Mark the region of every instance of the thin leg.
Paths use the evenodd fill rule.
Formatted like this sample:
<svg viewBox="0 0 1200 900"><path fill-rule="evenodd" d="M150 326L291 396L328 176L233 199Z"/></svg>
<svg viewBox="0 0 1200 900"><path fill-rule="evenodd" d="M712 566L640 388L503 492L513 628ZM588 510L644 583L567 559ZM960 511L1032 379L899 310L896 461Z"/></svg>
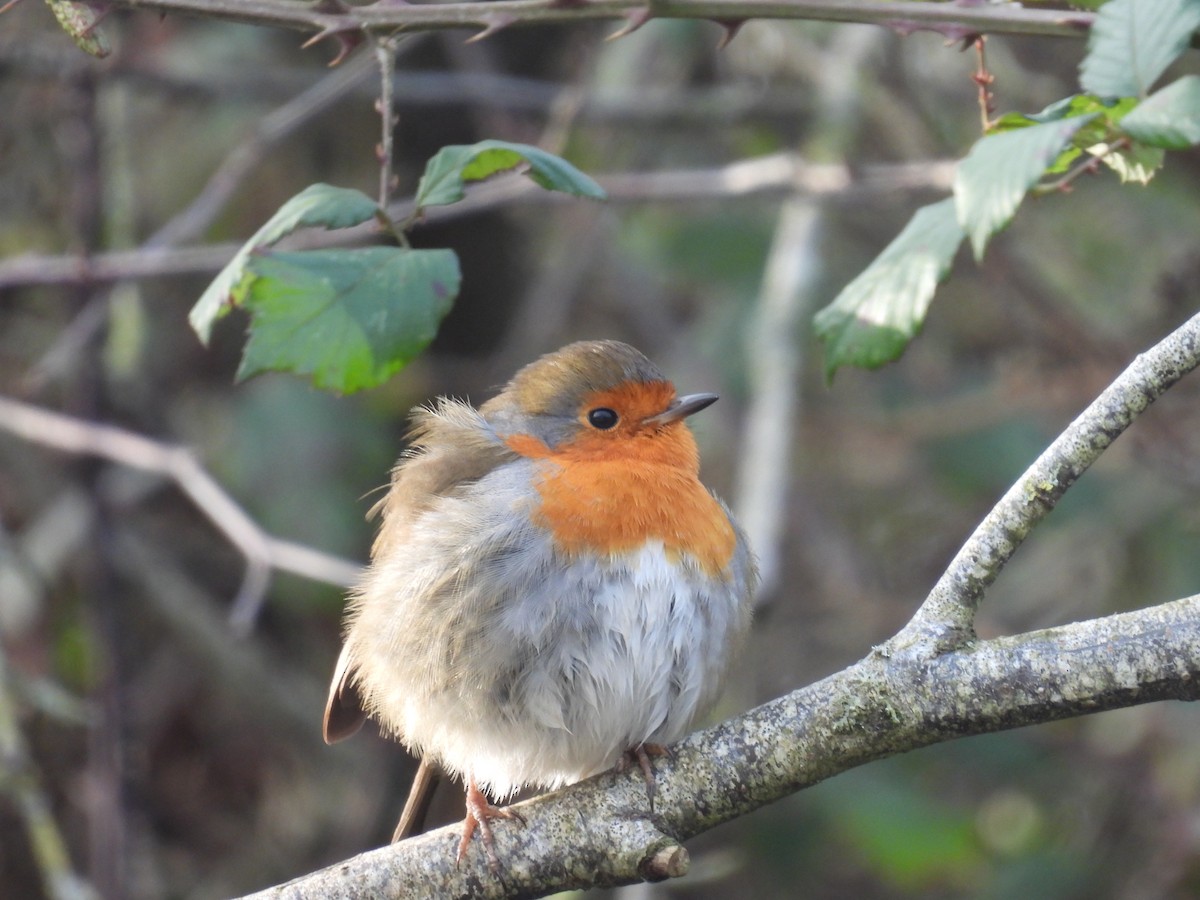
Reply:
<svg viewBox="0 0 1200 900"><path fill-rule="evenodd" d="M654 802L656 795L656 778L651 759L671 756L670 749L662 745L653 743L642 743L625 751L619 759L616 766L617 772L626 772L636 763L640 768L645 779L650 810L654 812Z"/></svg>
<svg viewBox="0 0 1200 900"><path fill-rule="evenodd" d="M435 764L431 763L428 758L422 758L412 784L407 802L392 837L393 843L422 832L426 815L441 776Z"/></svg>
<svg viewBox="0 0 1200 900"><path fill-rule="evenodd" d="M525 825L525 819L518 813L510 809L493 806L478 788L473 778L468 778L466 794L466 816L464 821L463 832L456 858L456 864L461 862L467 852L473 832L478 828L488 860L489 869L494 873L499 872L500 864L494 849L494 838L489 820L498 818L507 819L516 819Z"/></svg>

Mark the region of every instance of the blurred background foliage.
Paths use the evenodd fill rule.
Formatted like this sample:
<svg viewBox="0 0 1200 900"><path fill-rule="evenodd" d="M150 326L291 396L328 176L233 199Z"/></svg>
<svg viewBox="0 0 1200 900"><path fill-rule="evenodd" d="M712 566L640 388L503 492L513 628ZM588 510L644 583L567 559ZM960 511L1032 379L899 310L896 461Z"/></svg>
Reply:
<svg viewBox="0 0 1200 900"><path fill-rule="evenodd" d="M944 161L961 156L979 132L973 57L938 37L869 27L749 22L724 51L711 23L658 22L608 44L609 26L510 30L468 46L459 32L402 41L396 81L399 196L411 194L425 160L443 145L496 137L558 151L609 187L635 173L607 204L522 197L433 218L414 233L417 246L453 246L463 262L463 292L430 352L380 389L338 399L282 374L233 385L245 319L223 321L207 351L187 326L187 311L227 256L289 197L316 180L376 192L377 86L369 47L330 71L326 47L300 51L295 33L138 13L105 20L115 53L101 62L77 52L40 4L23 3L0 20L0 393L187 447L267 532L354 560L365 560L373 529L362 517L402 446L407 409L440 392L482 401L522 363L576 338L615 337L637 344L688 390L720 390L723 401L696 421L708 483L752 517L750 417L783 432L787 454L765 477L782 519L764 554L779 563L743 666L719 713L729 715L852 663L903 624L979 517L1043 447L1138 351L1193 313L1200 266L1200 162L1178 153L1147 189L1091 178L1070 194L1028 203L979 268L963 256L936 299L924 332L899 363L875 373L844 370L827 386L807 321L899 231L915 207L945 194ZM398 747L369 734L329 749L318 736L325 686L337 653L343 589L289 574L275 575L251 634L236 636L227 619L244 573L243 557L165 478L45 448L0 428L0 704L0 896L47 896L26 823L37 820L62 833L74 873L105 897L220 897L267 886L385 842L403 801L412 764ZM637 896L873 898L1174 898L1200 894L1200 711L1164 704L938 746L856 770L693 841L693 874L680 882L627 889ZM978 623L983 636L1028 630L1185 596L1200 585L1196 385L1185 382L1136 424L1033 537L989 595ZM1083 42L1008 37L987 43L999 111L1031 112L1075 90ZM719 167L792 150L814 165L885 166L879 179L789 199L785 185L740 192ZM50 261L142 247L102 280L52 278ZM216 247L179 268L131 277L154 246ZM763 286L773 247L801 268L780 312ZM196 227L174 219L199 196L229 195ZM800 245L778 238L788 205L806 224ZM24 800L41 795L49 818L32 820ZM787 409L757 402L781 386ZM460 797L445 797L445 819L461 815Z"/></svg>

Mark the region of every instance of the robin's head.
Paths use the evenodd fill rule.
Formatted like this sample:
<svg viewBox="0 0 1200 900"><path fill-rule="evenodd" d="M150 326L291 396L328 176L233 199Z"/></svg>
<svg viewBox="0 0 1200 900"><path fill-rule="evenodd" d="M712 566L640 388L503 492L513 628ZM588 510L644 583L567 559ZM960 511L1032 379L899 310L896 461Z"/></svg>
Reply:
<svg viewBox="0 0 1200 900"><path fill-rule="evenodd" d="M692 466L697 465L694 441L682 420L716 401L716 394L699 394L677 397L674 385L643 354L627 344L615 341L577 342L544 356L520 370L499 395L482 406L480 411L513 446L513 439L533 439L549 453L537 453L535 444L519 450L526 455L614 455L651 458Z"/></svg>

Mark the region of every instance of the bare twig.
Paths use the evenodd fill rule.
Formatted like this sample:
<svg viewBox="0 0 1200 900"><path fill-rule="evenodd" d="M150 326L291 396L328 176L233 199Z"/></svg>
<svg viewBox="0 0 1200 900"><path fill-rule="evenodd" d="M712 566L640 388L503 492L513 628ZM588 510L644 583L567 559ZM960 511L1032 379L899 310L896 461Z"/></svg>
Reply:
<svg viewBox="0 0 1200 900"><path fill-rule="evenodd" d="M711 168L650 173L615 173L597 176L612 202L640 202L648 200L687 202L793 192L834 202L852 203L886 192L948 190L952 187L955 161L944 160L854 168L838 164L810 164L796 154L780 153ZM105 283L109 281L214 272L223 267L241 246L235 242L177 249L153 248L95 254L88 257L65 255L24 255L0 262L0 289L29 285L67 285ZM562 195L537 189L524 176L503 176L470 189L465 200L453 206L428 208L424 219L432 224L487 211L508 203L557 203ZM375 223L355 229L311 233L302 242L303 247L334 246L360 241L375 232ZM389 207L389 216L402 222L414 209L411 198Z"/></svg>
<svg viewBox="0 0 1200 900"><path fill-rule="evenodd" d="M200 238L271 149L307 122L331 107L366 82L374 67L369 57L360 57L340 66L257 121L255 127L225 158L190 204L174 216L145 241L146 249L174 246Z"/></svg>
<svg viewBox="0 0 1200 900"><path fill-rule="evenodd" d="M248 569L230 614L234 625L245 630L253 622L265 593L271 569L278 569L342 587L352 584L358 576L358 564L267 534L225 491L185 447L162 443L114 426L86 421L0 396L0 427L27 440L68 452L99 457L128 466L164 475L174 482L244 555Z"/></svg>
<svg viewBox="0 0 1200 900"><path fill-rule="evenodd" d="M986 134L991 126L991 116L994 110L992 86L995 80L988 68L986 58L986 37L982 35L975 35L972 43L976 52L978 67L971 77L977 87L981 121L981 133Z"/></svg>
<svg viewBox="0 0 1200 900"><path fill-rule="evenodd" d="M380 167L379 202L380 208L386 208L395 187L395 178L393 174L393 161L394 131L397 121L394 109L393 93L396 49L395 39L387 37L378 39L375 49L380 78L380 95L377 100L378 113L381 119L381 141L377 150Z"/></svg>

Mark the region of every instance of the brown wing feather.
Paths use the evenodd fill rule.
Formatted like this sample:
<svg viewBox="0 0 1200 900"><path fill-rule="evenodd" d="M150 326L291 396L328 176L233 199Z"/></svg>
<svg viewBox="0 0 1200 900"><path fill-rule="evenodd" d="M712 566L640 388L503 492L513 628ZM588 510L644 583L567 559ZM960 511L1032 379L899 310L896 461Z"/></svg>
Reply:
<svg viewBox="0 0 1200 900"><path fill-rule="evenodd" d="M478 413L465 404L441 397L432 407L414 411L411 438L413 449L401 458L393 472L390 491L370 512L371 516L381 513L383 521L372 550L373 559L386 553L389 546L405 540L412 523L439 498L475 481L515 456L484 424ZM333 743L353 735L360 729L367 715L357 685L349 653L344 646L334 672L323 720L323 733L326 743Z"/></svg>
<svg viewBox="0 0 1200 900"><path fill-rule="evenodd" d="M323 720L323 736L326 743L331 744L351 736L361 728L366 716L349 664L349 656L347 649L343 647L334 672Z"/></svg>
<svg viewBox="0 0 1200 900"><path fill-rule="evenodd" d="M386 554L388 547L406 540L408 530L418 518L441 498L461 490L482 478L496 468L518 457L484 423L478 412L464 403L440 397L433 406L414 409L410 434L410 448L399 460L393 470L390 490L369 510L368 517L382 516L381 525L372 548L373 560Z"/></svg>

